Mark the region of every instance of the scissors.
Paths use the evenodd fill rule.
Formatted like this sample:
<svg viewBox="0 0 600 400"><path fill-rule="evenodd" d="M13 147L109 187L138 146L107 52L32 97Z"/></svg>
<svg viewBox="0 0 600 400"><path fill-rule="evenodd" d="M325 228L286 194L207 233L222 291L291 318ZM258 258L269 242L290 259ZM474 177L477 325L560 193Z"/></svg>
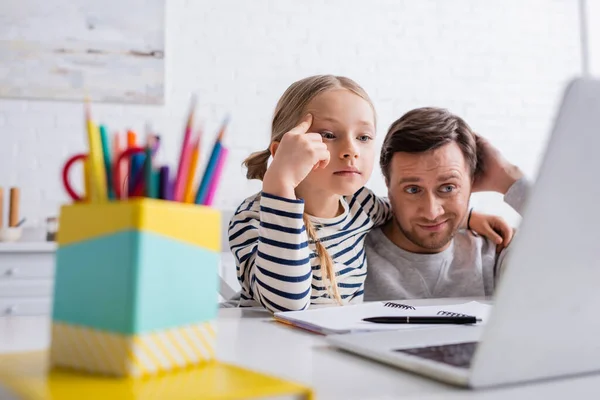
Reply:
<svg viewBox="0 0 600 400"><path fill-rule="evenodd" d="M76 202L81 202L87 200L86 195L80 195L74 191L70 183L69 176L69 172L72 167L75 163L80 161L84 162L88 159L88 154L82 153L81 154L77 154L68 159L63 168L62 173L62 179L65 189L71 198Z"/></svg>
<svg viewBox="0 0 600 400"><path fill-rule="evenodd" d="M80 195L73 188L70 182L70 169L78 162L85 162L88 157L88 153L80 153L69 158L65 164L62 171L62 179L64 187L70 197L76 202L86 202L89 194ZM123 151L116 160L113 166L113 182L111 182L114 188L116 200L123 199L121 184L123 177L120 176L120 168L121 163L125 158L129 158L136 154L145 154L146 149L142 147L132 147ZM139 193L143 182L143 169L130 179L134 179L134 189L133 194Z"/></svg>

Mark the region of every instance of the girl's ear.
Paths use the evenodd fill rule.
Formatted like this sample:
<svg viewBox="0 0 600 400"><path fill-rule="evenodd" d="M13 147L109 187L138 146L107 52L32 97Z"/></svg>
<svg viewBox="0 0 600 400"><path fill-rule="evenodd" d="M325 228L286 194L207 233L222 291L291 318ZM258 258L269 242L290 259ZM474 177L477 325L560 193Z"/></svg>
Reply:
<svg viewBox="0 0 600 400"><path fill-rule="evenodd" d="M270 144L269 149L270 152L272 157L274 157L277 149L279 145L279 143L280 142L274 141Z"/></svg>

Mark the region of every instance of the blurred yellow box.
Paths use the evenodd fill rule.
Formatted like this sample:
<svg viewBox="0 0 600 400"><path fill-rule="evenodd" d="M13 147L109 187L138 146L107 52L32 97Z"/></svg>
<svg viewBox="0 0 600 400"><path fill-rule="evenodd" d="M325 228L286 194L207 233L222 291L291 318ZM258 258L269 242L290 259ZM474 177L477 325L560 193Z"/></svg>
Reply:
<svg viewBox="0 0 600 400"><path fill-rule="evenodd" d="M52 334L50 360L53 365L118 376L140 376L201 363L214 359L216 335L214 324L218 308L218 270L220 258L221 216L219 211L209 207L155 199L141 198L101 204L79 203L61 207L57 237L56 270L52 317Z"/></svg>

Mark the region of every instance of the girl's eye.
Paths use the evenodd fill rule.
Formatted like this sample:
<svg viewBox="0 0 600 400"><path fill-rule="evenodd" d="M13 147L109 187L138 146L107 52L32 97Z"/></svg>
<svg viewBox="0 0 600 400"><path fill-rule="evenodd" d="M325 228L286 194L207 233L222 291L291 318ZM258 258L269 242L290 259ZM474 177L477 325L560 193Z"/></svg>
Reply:
<svg viewBox="0 0 600 400"><path fill-rule="evenodd" d="M441 191L445 193L449 193L453 191L454 191L455 187L454 185L444 185L446 186L442 186Z"/></svg>
<svg viewBox="0 0 600 400"><path fill-rule="evenodd" d="M326 131L322 131L321 134L322 138L327 139L334 139L335 137L335 136L332 132Z"/></svg>
<svg viewBox="0 0 600 400"><path fill-rule="evenodd" d="M368 142L366 141L372 140L372 137L368 135L362 135L358 137L358 140L364 142Z"/></svg>
<svg viewBox="0 0 600 400"><path fill-rule="evenodd" d="M410 186L406 188L405 187L405 192L409 194L417 194L419 192L419 188L414 186Z"/></svg>

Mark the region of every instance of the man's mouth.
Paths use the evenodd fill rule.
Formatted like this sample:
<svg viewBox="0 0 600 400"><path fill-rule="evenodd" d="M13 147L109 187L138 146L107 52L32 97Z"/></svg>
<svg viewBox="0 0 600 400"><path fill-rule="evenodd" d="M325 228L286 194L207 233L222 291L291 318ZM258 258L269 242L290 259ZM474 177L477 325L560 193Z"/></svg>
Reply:
<svg viewBox="0 0 600 400"><path fill-rule="evenodd" d="M438 223L432 224L418 224L422 229L433 232L439 231L443 229L446 225L447 224L447 220L445 220Z"/></svg>

